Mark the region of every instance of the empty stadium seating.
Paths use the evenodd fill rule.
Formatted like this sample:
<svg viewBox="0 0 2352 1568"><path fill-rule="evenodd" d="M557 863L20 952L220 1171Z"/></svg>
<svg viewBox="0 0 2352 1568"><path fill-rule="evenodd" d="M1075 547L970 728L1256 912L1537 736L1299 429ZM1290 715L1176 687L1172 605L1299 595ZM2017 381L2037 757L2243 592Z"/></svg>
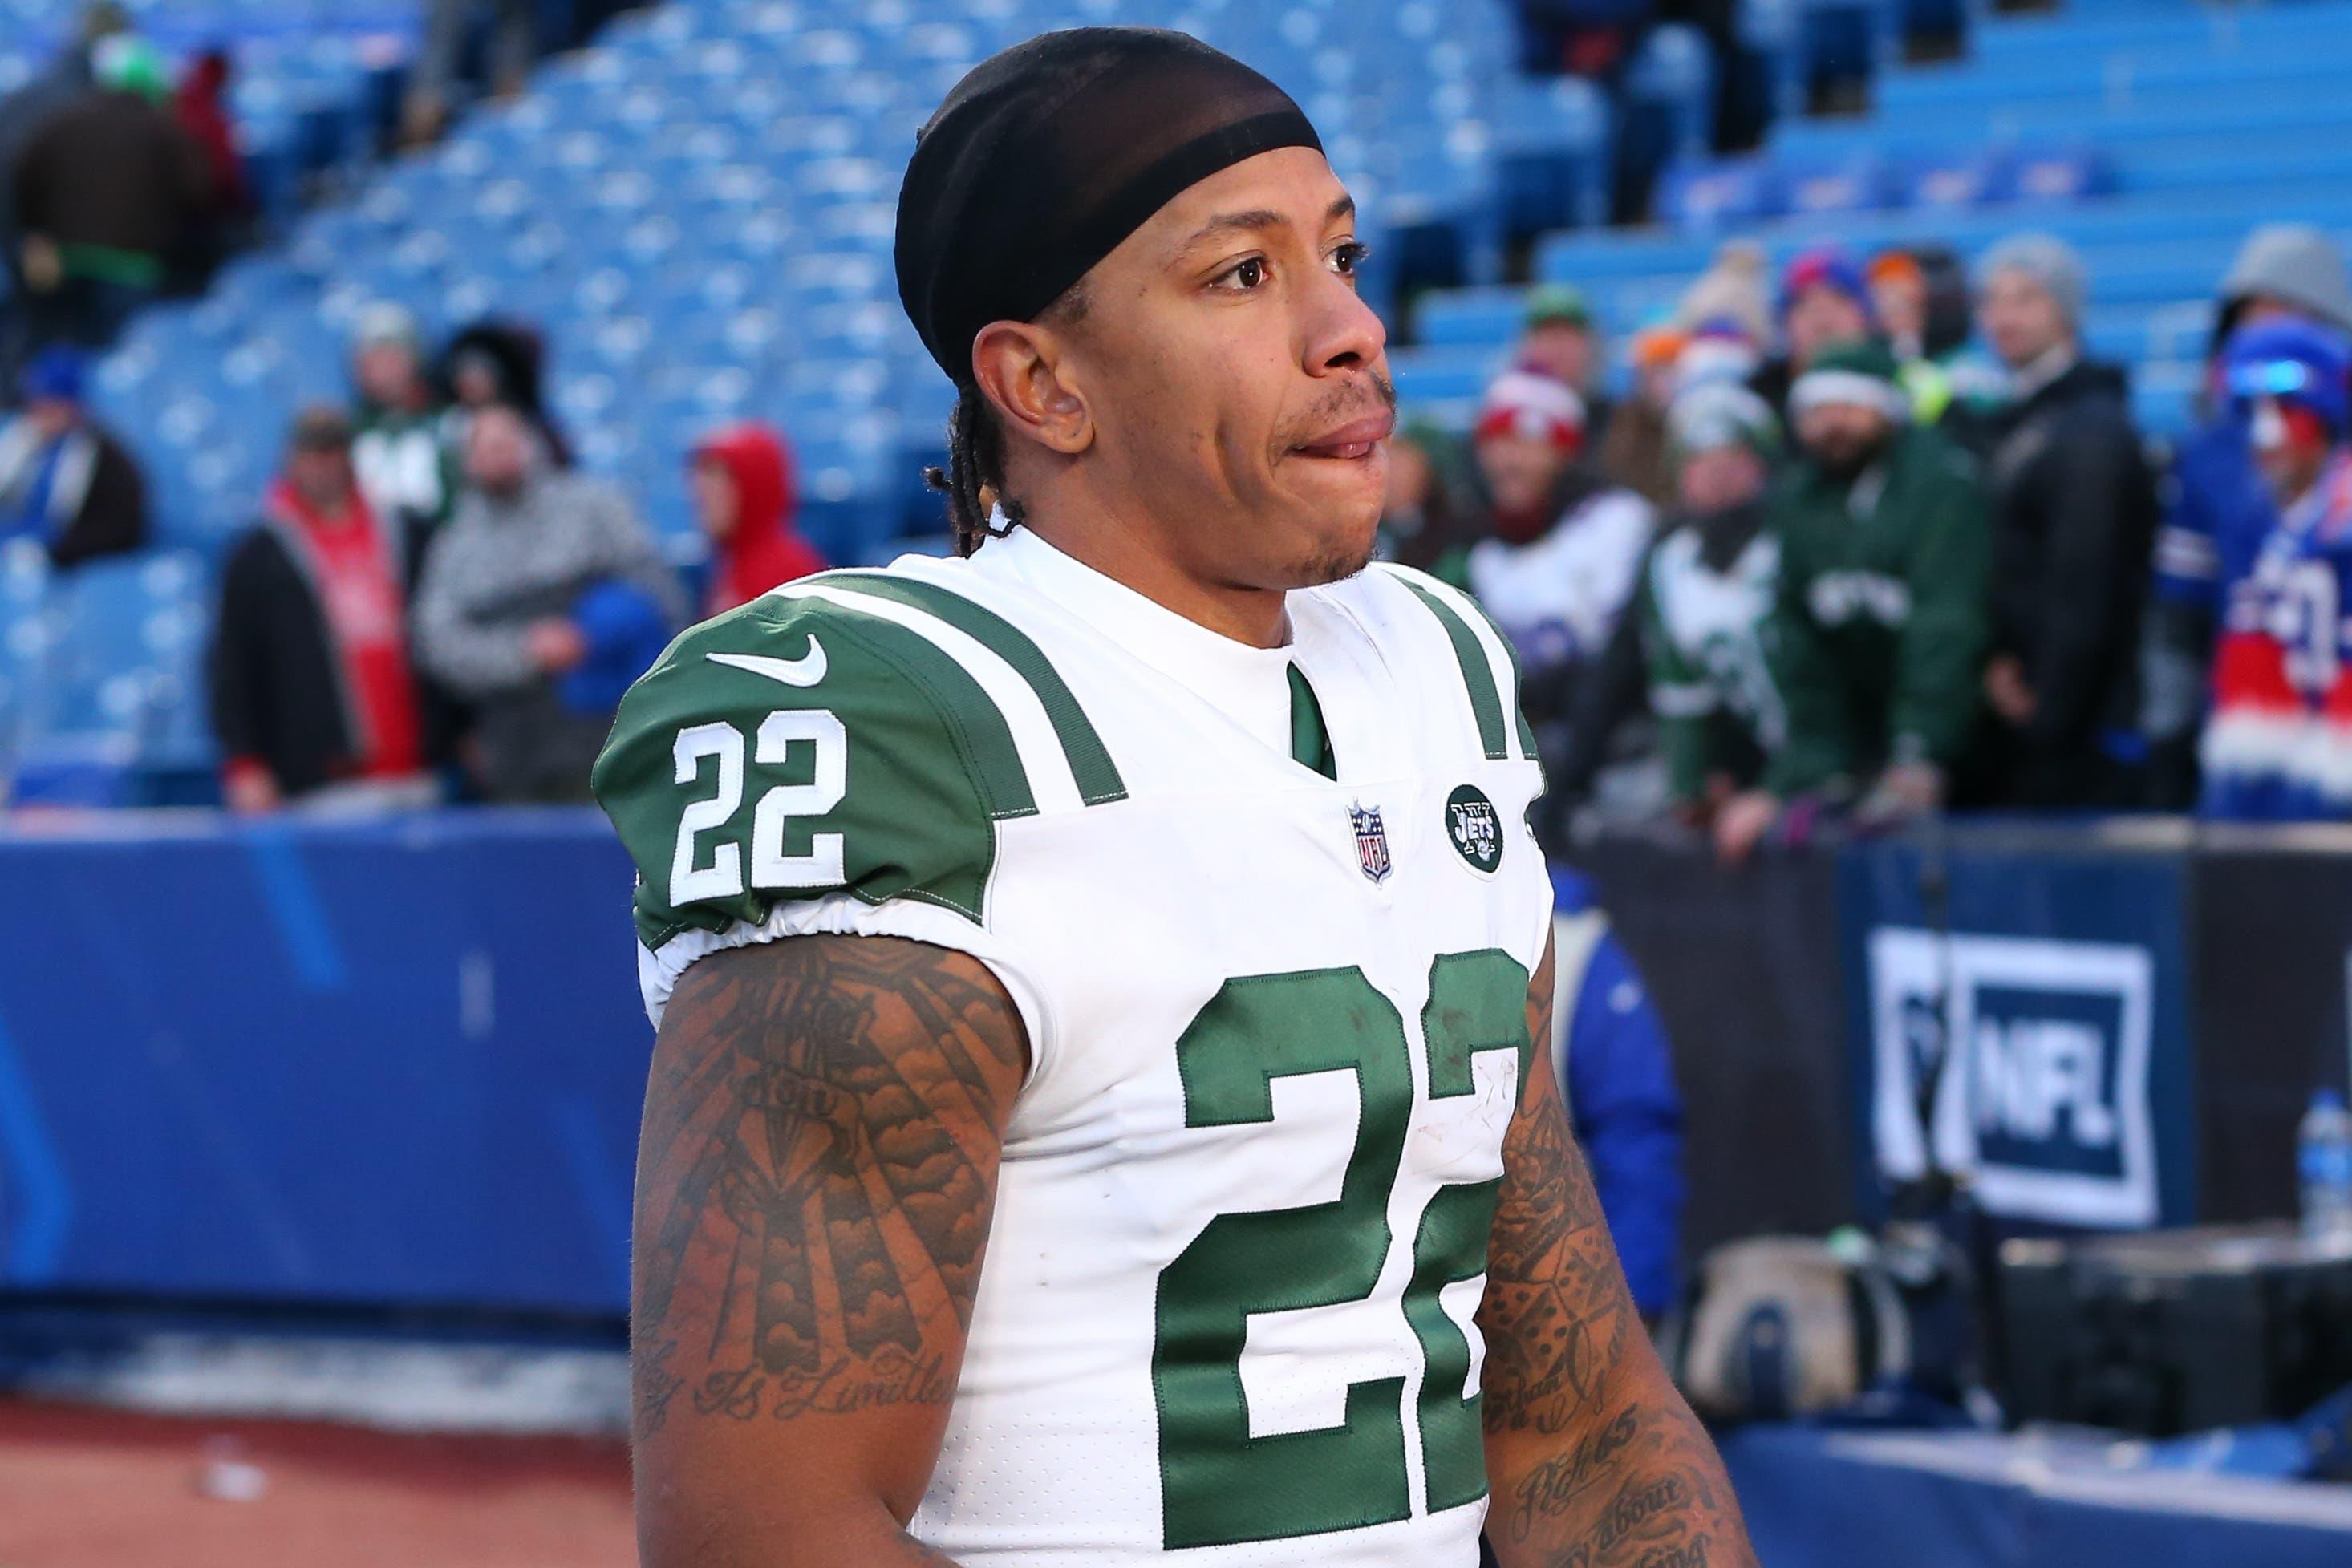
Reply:
<svg viewBox="0 0 2352 1568"><path fill-rule="evenodd" d="M1940 242L1969 255L2021 228L2051 231L2079 247L2092 274L2091 350L2132 368L2137 412L2150 435L2176 434L2187 421L2210 327L2211 295L2239 242L2258 222L2305 220L2352 240L2352 153L2344 149L2352 104L2332 88L2352 68L2352 5L2324 2L2265 6L2073 5L2063 16L1979 19L1959 62L1884 71L1874 85L1874 111L1862 119L1780 119L1759 152L1734 160L1686 159L1667 172L1664 231L1557 234L1538 249L1536 275L1585 285L1606 327L1621 334L1674 301L1728 229L1760 242L1775 264L1806 245L1830 238L1860 249L1906 241ZM1442 420L1457 418L1506 349L1517 321L1512 293L1475 288L1424 299L1417 318L1421 343L1396 352L1397 382L1408 399Z"/></svg>

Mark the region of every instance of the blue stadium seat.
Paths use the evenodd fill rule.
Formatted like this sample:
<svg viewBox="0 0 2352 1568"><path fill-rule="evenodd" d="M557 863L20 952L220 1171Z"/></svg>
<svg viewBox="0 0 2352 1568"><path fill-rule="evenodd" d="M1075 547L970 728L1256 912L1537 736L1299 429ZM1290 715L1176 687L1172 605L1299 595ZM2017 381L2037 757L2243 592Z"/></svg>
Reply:
<svg viewBox="0 0 2352 1568"><path fill-rule="evenodd" d="M1668 166L1655 200L1658 215L1668 224L1688 230L1705 233L1780 214L1786 202L1779 173L1765 159L1748 157L1687 161Z"/></svg>
<svg viewBox="0 0 2352 1568"><path fill-rule="evenodd" d="M1391 369L1401 398L1416 407L1454 402L1475 402L1501 367L1502 352L1495 344L1467 344L1399 350L1391 354Z"/></svg>
<svg viewBox="0 0 2352 1568"><path fill-rule="evenodd" d="M1822 219L1876 212L1893 202L1903 191L1897 171L1871 149L1858 146L1833 155L1784 161L1777 171L1783 211L1794 219Z"/></svg>
<svg viewBox="0 0 2352 1568"><path fill-rule="evenodd" d="M15 752L13 797L18 803L140 804L144 780L156 772L205 768L210 760L200 718L204 690L201 671L209 622L209 592L201 559L186 551L164 551L91 561L55 577L46 611L50 630L29 677Z"/></svg>
<svg viewBox="0 0 2352 1568"><path fill-rule="evenodd" d="M1733 77L1733 91L1750 99L1761 120L1791 119L1803 113L1808 84L1801 65L1799 47L1801 16L1797 0L1738 0L1734 16L1734 56L1728 66Z"/></svg>
<svg viewBox="0 0 2352 1568"><path fill-rule="evenodd" d="M1629 68L1625 94L1633 112L1653 109L1664 122L1664 152L1667 158L1704 157L1713 141L1717 69L1713 53L1704 36L1687 24L1665 23L1654 29Z"/></svg>
<svg viewBox="0 0 2352 1568"><path fill-rule="evenodd" d="M1920 208L1969 209L1989 206L2008 200L2015 186L2011 158L2002 148L1953 148L1912 158L1904 177L1906 204Z"/></svg>
<svg viewBox="0 0 2352 1568"><path fill-rule="evenodd" d="M1506 232L1514 238L1568 226L1598 226L1606 221L1613 162L1614 135L1607 99L1592 83L1576 78L1510 82L1501 91L1493 129L1496 175Z"/></svg>
<svg viewBox="0 0 2352 1568"><path fill-rule="evenodd" d="M1866 79L1890 58L1896 40L1892 0L1798 0L1799 78L1808 88L1834 80Z"/></svg>

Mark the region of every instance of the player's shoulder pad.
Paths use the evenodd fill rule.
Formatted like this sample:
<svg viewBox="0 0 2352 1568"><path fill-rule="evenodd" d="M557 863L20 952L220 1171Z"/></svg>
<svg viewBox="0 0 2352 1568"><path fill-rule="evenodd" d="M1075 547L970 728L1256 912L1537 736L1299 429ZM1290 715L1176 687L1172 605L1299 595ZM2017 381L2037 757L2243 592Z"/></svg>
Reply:
<svg viewBox="0 0 2352 1568"><path fill-rule="evenodd" d="M1391 562L1376 562L1360 579L1365 597L1378 596L1382 618L1418 628L1433 622L1453 654L1477 727L1481 748L1489 759L1537 758L1536 739L1520 709L1520 664L1508 637L1472 595L1426 572Z"/></svg>
<svg viewBox="0 0 2352 1568"><path fill-rule="evenodd" d="M638 866L637 925L649 948L682 930L762 921L776 904L845 892L872 904L904 897L933 903L981 923L996 861L998 823L1124 794L1097 740L1082 766L1038 689L1014 665L1035 648L970 600L901 572L833 572L789 585L684 632L625 695L593 779L595 792Z"/></svg>

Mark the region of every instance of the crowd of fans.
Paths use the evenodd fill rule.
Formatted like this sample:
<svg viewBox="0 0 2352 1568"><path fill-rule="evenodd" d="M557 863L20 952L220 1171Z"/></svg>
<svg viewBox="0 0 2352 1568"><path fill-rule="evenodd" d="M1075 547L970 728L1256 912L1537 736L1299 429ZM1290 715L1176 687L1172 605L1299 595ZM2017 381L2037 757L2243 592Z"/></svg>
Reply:
<svg viewBox="0 0 2352 1568"><path fill-rule="evenodd" d="M279 474L257 500L255 523L226 549L206 672L209 716L219 748L221 794L233 810L368 810L457 800L586 800L589 768L624 691L688 621L723 611L826 564L796 529L793 466L781 434L751 423L718 429L683 459L708 553L692 571L677 570L623 492L572 468L567 446L540 398L542 349L532 331L498 320L467 327L433 356L406 311L381 305L362 313L352 340L352 406L314 405L293 416ZM85 406L85 351L59 344L39 350L19 379L20 410L0 426L0 542L33 540L58 574L149 542L145 487L136 461Z"/></svg>
<svg viewBox="0 0 2352 1568"><path fill-rule="evenodd" d="M394 307L376 307L361 319L352 347L356 414L331 405L304 410L294 419L283 470L226 559L208 678L226 800L236 810L377 808L456 799L509 802L585 800L591 764L624 692L688 620L730 607L825 564L794 529L791 464L777 433L748 423L718 431L685 459L709 553L707 587L696 602L634 507L617 488L578 471L539 397L541 353L536 336L509 323L482 322L457 333L431 367L413 321Z"/></svg>
<svg viewBox="0 0 2352 1568"><path fill-rule="evenodd" d="M1874 827L1953 807L2057 812L2185 810L2237 819L2352 819L2352 677L2344 668L2352 585L2352 282L2336 246L2318 230L2278 225L2253 233L2221 287L2198 430L2173 451L2152 450L2135 426L2124 374L2086 356L2080 329L2093 282L2068 246L2026 234L1992 247L1969 277L1942 251L1803 252L1773 281L1752 249L1730 246L1673 312L1629 345L1633 393L1613 409L1593 393L1604 354L1589 311L1570 289L1538 291L1512 366L1489 385L1466 442L1414 427L1398 440L1385 526L1389 549L1473 592L1516 644L1530 716L1555 789L1544 836L1559 843L1580 817L1672 816L1708 833L1727 862L1834 817Z"/></svg>

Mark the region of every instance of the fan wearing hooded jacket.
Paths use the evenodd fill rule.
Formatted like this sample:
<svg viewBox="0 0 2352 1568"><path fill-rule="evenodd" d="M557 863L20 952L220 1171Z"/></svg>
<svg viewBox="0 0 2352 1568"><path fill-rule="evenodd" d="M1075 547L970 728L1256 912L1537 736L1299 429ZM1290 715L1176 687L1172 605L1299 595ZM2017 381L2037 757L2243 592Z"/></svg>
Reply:
<svg viewBox="0 0 2352 1568"><path fill-rule="evenodd" d="M796 528L797 497L791 458L781 436L764 425L747 422L715 432L696 447L689 457L689 476L699 525L710 544L712 570L703 614L716 615L756 598L780 584L825 570L829 563Z"/></svg>

